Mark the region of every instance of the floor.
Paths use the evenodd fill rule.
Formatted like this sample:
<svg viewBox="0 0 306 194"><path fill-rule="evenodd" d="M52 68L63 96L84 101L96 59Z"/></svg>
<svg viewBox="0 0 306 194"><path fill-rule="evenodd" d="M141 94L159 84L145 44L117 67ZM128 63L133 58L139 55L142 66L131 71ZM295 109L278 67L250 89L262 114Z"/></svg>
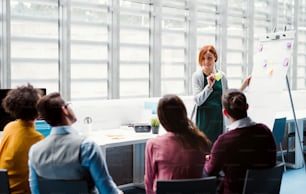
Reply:
<svg viewBox="0 0 306 194"><path fill-rule="evenodd" d="M282 183L281 187L280 194L297 194L306 193L306 170L304 166L303 168L297 169L287 169L283 176Z"/></svg>
<svg viewBox="0 0 306 194"><path fill-rule="evenodd" d="M287 168L287 170L288 171L284 172L280 193L281 194L300 194L306 191L306 169L304 166L303 168L297 169L293 169ZM131 186L123 189L123 190L125 194L146 194L145 190L143 189Z"/></svg>
<svg viewBox="0 0 306 194"><path fill-rule="evenodd" d="M140 188L133 187L129 187L127 188L126 188L122 191L124 191L124 194L146 194L145 190Z"/></svg>

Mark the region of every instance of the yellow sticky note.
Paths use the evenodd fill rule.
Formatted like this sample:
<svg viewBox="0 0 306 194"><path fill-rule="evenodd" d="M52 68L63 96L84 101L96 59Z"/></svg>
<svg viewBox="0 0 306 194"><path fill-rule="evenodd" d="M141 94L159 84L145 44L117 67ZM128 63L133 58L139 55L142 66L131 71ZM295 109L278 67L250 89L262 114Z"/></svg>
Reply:
<svg viewBox="0 0 306 194"><path fill-rule="evenodd" d="M215 73L215 80L218 81L222 78L222 74L220 73Z"/></svg>

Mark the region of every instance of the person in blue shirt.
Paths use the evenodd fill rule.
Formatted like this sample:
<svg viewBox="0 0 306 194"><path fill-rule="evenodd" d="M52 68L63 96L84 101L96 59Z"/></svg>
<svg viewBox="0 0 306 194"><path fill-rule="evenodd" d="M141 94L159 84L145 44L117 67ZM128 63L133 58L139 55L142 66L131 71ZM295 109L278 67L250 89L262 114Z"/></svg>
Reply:
<svg viewBox="0 0 306 194"><path fill-rule="evenodd" d="M114 182L108 171L107 166L100 148L96 143L89 139L78 134L71 126L77 119L69 104L64 101L59 93L55 92L45 96L40 99L37 105L37 109L42 119L44 119L52 128L49 136L32 146L29 152L29 167L30 173L29 178L30 186L32 194L39 194L38 185L38 179L45 179L78 180L83 179L87 180L91 193L99 194L124 194L118 188Z"/></svg>

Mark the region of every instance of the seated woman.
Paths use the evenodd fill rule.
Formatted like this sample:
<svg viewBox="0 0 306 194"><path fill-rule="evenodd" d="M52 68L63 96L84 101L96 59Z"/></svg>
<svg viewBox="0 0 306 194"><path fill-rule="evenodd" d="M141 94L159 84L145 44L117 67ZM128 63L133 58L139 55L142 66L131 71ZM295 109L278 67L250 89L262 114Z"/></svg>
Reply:
<svg viewBox="0 0 306 194"><path fill-rule="evenodd" d="M187 114L186 108L182 100L177 95L166 95L160 99L158 105L158 117L161 124L168 133L149 140L146 145L145 158L145 185L147 194L154 194L156 191L156 183L158 179L168 180L173 179L198 178L202 176L203 168L205 160L205 155L209 152L211 143L209 140L188 117Z"/></svg>

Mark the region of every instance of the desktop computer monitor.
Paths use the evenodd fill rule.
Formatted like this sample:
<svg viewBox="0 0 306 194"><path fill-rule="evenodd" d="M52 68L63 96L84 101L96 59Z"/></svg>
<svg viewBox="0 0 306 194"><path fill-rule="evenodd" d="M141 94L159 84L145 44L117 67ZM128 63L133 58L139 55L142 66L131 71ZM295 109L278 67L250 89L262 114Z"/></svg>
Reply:
<svg viewBox="0 0 306 194"><path fill-rule="evenodd" d="M40 132L44 137L46 137L50 134L51 128L51 127L45 120L41 120L39 119L35 121L35 127L36 131Z"/></svg>
<svg viewBox="0 0 306 194"><path fill-rule="evenodd" d="M2 100L6 97L7 93L12 89L0 89L0 131L3 131L3 129L7 123L11 122L12 121L16 119L9 114L5 112L3 107L2 106ZM46 88L37 88L43 91L43 95L46 95Z"/></svg>
<svg viewBox="0 0 306 194"><path fill-rule="evenodd" d="M2 101L5 97L10 89L0 89L0 131L3 131L4 126L11 121L15 120L14 119L14 118L4 111L4 108L2 106Z"/></svg>

